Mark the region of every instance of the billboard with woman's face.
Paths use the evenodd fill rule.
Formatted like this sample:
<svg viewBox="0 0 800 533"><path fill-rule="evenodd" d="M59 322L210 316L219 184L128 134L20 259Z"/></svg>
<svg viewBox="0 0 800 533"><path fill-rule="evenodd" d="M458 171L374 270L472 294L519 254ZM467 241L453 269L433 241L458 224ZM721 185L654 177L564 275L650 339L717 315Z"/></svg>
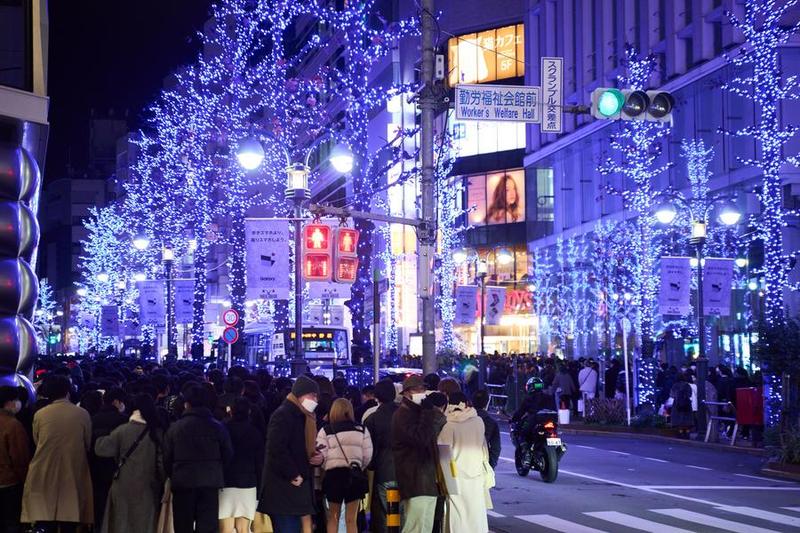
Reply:
<svg viewBox="0 0 800 533"><path fill-rule="evenodd" d="M489 225L521 222L525 220L525 179L523 169L518 169L485 174L467 176L467 206L472 209L469 214L469 220L471 225Z"/></svg>

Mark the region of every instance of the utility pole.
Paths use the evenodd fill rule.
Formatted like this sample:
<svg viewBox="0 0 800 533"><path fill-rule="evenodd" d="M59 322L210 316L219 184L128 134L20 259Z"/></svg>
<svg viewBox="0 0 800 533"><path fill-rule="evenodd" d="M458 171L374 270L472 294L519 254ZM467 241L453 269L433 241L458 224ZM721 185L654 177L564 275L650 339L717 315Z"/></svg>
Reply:
<svg viewBox="0 0 800 533"><path fill-rule="evenodd" d="M435 243L434 146L434 122L436 106L436 94L434 86L434 41L435 35L434 0L421 0L421 32L422 54L421 72L423 85L419 99L419 106L421 113L421 204L422 226L417 229L419 247L418 268L418 294L422 301L422 358L424 374L435 372L437 367L435 336L434 282L433 271Z"/></svg>

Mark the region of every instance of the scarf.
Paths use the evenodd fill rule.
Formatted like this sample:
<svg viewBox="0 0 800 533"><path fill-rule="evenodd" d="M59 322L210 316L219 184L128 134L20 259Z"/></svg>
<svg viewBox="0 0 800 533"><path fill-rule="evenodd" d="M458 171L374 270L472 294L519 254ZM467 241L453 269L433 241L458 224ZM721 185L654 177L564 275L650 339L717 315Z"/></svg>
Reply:
<svg viewBox="0 0 800 533"><path fill-rule="evenodd" d="M302 405L294 394L290 393L286 396L286 400L296 405L305 416L305 441L307 454L309 459L316 453L316 441L317 433L316 418L314 413L307 411Z"/></svg>

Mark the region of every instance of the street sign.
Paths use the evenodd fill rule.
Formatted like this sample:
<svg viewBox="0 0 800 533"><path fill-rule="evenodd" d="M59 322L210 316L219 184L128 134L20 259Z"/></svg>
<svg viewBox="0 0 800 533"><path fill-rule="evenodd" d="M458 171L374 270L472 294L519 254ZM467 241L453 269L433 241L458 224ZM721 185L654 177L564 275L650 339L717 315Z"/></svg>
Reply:
<svg viewBox="0 0 800 533"><path fill-rule="evenodd" d="M222 338L224 342L230 345L236 342L239 338L239 334L237 329L229 326L223 330Z"/></svg>
<svg viewBox="0 0 800 533"><path fill-rule="evenodd" d="M540 131L543 133L547 132L554 133L561 133L563 128L563 57L541 57L541 70L542 100L544 105L544 109Z"/></svg>
<svg viewBox="0 0 800 533"><path fill-rule="evenodd" d="M503 121L541 123L541 88L536 86L478 85L459 84L455 88L455 97L456 119L463 120Z"/></svg>
<svg viewBox="0 0 800 533"><path fill-rule="evenodd" d="M238 312L234 309L229 309L224 311L222 315L222 319L224 324L228 326L235 326L239 321L239 316Z"/></svg>

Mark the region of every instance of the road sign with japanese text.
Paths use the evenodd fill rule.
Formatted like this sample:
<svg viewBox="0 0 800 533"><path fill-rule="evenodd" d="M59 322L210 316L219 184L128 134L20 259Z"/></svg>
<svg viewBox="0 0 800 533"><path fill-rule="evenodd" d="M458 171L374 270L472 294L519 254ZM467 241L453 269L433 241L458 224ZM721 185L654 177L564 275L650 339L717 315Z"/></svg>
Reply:
<svg viewBox="0 0 800 533"><path fill-rule="evenodd" d="M504 121L540 123L541 119L540 114L541 107L539 87L496 85L462 84L455 87L455 98L456 118L460 120Z"/></svg>

